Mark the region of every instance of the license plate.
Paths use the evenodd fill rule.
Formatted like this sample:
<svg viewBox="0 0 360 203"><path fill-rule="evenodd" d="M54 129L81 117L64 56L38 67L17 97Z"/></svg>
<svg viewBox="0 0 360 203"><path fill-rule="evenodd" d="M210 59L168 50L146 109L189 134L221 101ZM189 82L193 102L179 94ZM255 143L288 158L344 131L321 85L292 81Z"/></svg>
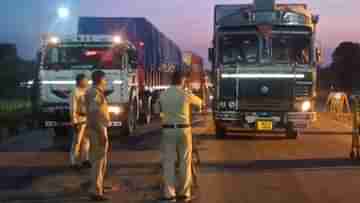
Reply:
<svg viewBox="0 0 360 203"><path fill-rule="evenodd" d="M44 125L45 125L46 128L59 127L71 126L71 123L69 122L65 122L49 121L45 121Z"/></svg>
<svg viewBox="0 0 360 203"><path fill-rule="evenodd" d="M256 122L257 130L264 131L271 131L273 128L273 122L271 121L258 121Z"/></svg>

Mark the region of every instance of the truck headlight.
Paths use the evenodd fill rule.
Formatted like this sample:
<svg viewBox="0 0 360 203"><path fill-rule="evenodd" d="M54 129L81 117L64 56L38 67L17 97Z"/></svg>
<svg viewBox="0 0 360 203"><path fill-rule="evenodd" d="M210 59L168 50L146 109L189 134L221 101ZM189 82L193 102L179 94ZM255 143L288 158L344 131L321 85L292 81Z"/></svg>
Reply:
<svg viewBox="0 0 360 203"><path fill-rule="evenodd" d="M227 104L226 106L226 102L222 101L220 102L219 103L219 107L222 108L226 108Z"/></svg>
<svg viewBox="0 0 360 203"><path fill-rule="evenodd" d="M305 112L309 111L311 108L311 102L309 101L304 101L301 106L302 111Z"/></svg>
<svg viewBox="0 0 360 203"><path fill-rule="evenodd" d="M109 106L109 112L115 114L115 115L119 115L119 114L123 113L124 109L123 111L123 107L119 106Z"/></svg>
<svg viewBox="0 0 360 203"><path fill-rule="evenodd" d="M228 102L228 105L230 109L235 109L236 107L236 102L235 101L232 101Z"/></svg>

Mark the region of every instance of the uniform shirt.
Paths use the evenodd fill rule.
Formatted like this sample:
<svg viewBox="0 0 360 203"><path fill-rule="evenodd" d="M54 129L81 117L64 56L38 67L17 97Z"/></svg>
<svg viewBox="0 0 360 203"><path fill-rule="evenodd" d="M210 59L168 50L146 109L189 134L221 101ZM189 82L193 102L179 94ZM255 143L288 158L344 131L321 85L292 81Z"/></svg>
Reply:
<svg viewBox="0 0 360 203"><path fill-rule="evenodd" d="M87 92L85 96L85 101L88 120L89 125L100 125L104 127L108 127L110 123L110 117L108 109L108 104L103 90L102 90L98 88L94 87L87 91Z"/></svg>
<svg viewBox="0 0 360 203"><path fill-rule="evenodd" d="M86 123L86 119L85 100L85 94L87 90L87 89L76 87L72 93L70 97L70 102L69 100L70 108L70 112L71 122L74 124Z"/></svg>
<svg viewBox="0 0 360 203"><path fill-rule="evenodd" d="M201 99L194 95L187 93L183 90L175 86L171 86L170 88L165 91L160 95L161 115L163 124L190 124L190 109L191 111L190 105L194 105L200 108L202 103Z"/></svg>

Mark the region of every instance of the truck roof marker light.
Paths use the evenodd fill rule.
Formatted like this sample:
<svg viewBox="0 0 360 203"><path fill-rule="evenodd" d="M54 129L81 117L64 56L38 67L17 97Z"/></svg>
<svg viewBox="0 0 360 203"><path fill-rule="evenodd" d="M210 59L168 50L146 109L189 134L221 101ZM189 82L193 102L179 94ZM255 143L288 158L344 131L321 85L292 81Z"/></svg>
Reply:
<svg viewBox="0 0 360 203"><path fill-rule="evenodd" d="M113 43L118 45L122 43L123 41L121 37L122 36L117 36L119 35L115 36L114 36L112 40L113 40Z"/></svg>
<svg viewBox="0 0 360 203"><path fill-rule="evenodd" d="M301 79L305 78L305 75L303 74L222 74L222 78L236 78L253 79L267 79L271 78L284 79L290 79L292 78Z"/></svg>
<svg viewBox="0 0 360 203"><path fill-rule="evenodd" d="M49 38L48 43L55 45L60 43L60 39L57 37L54 36Z"/></svg>

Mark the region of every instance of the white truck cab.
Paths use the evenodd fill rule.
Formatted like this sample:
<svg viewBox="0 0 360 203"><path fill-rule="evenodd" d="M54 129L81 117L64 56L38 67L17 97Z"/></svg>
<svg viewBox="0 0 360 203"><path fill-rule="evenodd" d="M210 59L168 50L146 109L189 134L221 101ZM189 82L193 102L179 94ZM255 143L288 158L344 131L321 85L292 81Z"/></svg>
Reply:
<svg viewBox="0 0 360 203"><path fill-rule="evenodd" d="M137 113L139 108L136 69L136 48L129 42L124 40L119 36L98 35L94 36L86 35L60 38L55 36L48 36L42 40L42 45L39 57L39 69L37 79L32 82L35 95L33 98L34 112L37 120L42 127L47 128L54 128L56 135L65 134L69 128L70 124L69 103L69 97L76 85L75 76L81 73L85 74L91 83L91 73L96 70L101 70L105 72L108 83L106 94L110 107L110 111L112 122L112 128L120 128L124 129L124 134L128 135L132 133L136 126Z"/></svg>

